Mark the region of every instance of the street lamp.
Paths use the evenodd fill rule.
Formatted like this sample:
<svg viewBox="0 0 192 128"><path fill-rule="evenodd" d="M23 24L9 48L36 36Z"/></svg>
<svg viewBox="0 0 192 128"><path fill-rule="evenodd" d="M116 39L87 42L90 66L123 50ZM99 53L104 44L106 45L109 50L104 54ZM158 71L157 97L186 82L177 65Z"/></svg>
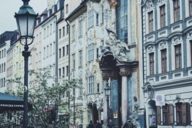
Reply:
<svg viewBox="0 0 192 128"><path fill-rule="evenodd" d="M105 94L107 102L107 126L109 123L109 98L111 89L108 83L107 84L104 90L105 90Z"/></svg>
<svg viewBox="0 0 192 128"><path fill-rule="evenodd" d="M18 28L20 35L20 40L22 45L24 45L24 52L23 50L22 54L24 58L24 107L23 124L23 128L27 128L28 124L28 58L30 55L30 51L28 51L30 43L31 44L32 44L33 38L34 38L33 36L35 25L35 23L37 15L34 11L33 8L28 5L28 4L30 0L21 0L23 1L23 5L20 8L18 12L18 13L15 14L15 16ZM22 43L22 40L24 40L24 43ZM30 39L30 42L29 41Z"/></svg>

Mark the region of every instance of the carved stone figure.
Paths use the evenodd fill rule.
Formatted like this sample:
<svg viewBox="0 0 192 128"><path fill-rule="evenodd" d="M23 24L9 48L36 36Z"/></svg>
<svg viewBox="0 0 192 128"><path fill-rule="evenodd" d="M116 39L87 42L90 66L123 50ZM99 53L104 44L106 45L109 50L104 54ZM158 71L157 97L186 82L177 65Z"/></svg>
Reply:
<svg viewBox="0 0 192 128"><path fill-rule="evenodd" d="M116 34L116 33L108 29L106 29L108 35L108 39L106 41L104 49L106 49L106 48L110 50L113 54L114 57L119 61L125 62L129 61L128 52L129 54L129 49L126 43L121 41L117 39Z"/></svg>

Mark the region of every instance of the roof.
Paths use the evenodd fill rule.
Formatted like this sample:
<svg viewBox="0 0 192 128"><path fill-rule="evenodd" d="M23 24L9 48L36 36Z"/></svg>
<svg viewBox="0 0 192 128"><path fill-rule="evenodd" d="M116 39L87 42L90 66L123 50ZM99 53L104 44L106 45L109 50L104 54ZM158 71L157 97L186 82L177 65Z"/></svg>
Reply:
<svg viewBox="0 0 192 128"><path fill-rule="evenodd" d="M11 41L11 45L14 44L17 39L17 37L19 33L16 31L6 31L0 35L0 46L2 46L6 43L4 42L10 40Z"/></svg>
<svg viewBox="0 0 192 128"><path fill-rule="evenodd" d="M67 20L69 20L69 22L73 21L75 19L80 15L87 10L87 8L86 4L87 0L83 0L77 8L72 12L70 14L66 19Z"/></svg>

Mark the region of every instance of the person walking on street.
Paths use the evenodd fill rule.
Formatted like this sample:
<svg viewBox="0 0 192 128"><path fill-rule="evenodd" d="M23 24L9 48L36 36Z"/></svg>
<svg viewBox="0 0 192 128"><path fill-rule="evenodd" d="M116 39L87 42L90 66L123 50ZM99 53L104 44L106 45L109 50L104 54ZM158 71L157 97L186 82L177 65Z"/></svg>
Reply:
<svg viewBox="0 0 192 128"><path fill-rule="evenodd" d="M102 125L99 121L98 119L95 127L96 128L102 128Z"/></svg>
<svg viewBox="0 0 192 128"><path fill-rule="evenodd" d="M91 119L90 122L87 128L94 128L94 125Z"/></svg>
<svg viewBox="0 0 192 128"><path fill-rule="evenodd" d="M109 119L108 126L108 128L113 128L113 124L112 119Z"/></svg>

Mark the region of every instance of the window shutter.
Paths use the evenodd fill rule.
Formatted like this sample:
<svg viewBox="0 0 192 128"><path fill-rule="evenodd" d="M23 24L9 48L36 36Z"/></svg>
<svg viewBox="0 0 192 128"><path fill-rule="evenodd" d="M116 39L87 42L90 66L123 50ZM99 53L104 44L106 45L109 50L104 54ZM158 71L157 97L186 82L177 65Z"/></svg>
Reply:
<svg viewBox="0 0 192 128"><path fill-rule="evenodd" d="M174 122L174 109L173 105L169 104L171 105L168 105L169 112L168 115L169 121L168 119L168 124L172 125Z"/></svg>
<svg viewBox="0 0 192 128"><path fill-rule="evenodd" d="M182 111L182 124L185 125L187 124L187 120L186 116L187 118L186 107L186 103L182 103L182 109L181 107Z"/></svg>
<svg viewBox="0 0 192 128"><path fill-rule="evenodd" d="M157 120L157 124L160 125L161 125L161 107L157 106L157 116L156 114Z"/></svg>
<svg viewBox="0 0 192 128"><path fill-rule="evenodd" d="M187 119L187 125L190 125L191 119L190 114L191 116L190 105L188 102L186 105L187 109L186 107Z"/></svg>

